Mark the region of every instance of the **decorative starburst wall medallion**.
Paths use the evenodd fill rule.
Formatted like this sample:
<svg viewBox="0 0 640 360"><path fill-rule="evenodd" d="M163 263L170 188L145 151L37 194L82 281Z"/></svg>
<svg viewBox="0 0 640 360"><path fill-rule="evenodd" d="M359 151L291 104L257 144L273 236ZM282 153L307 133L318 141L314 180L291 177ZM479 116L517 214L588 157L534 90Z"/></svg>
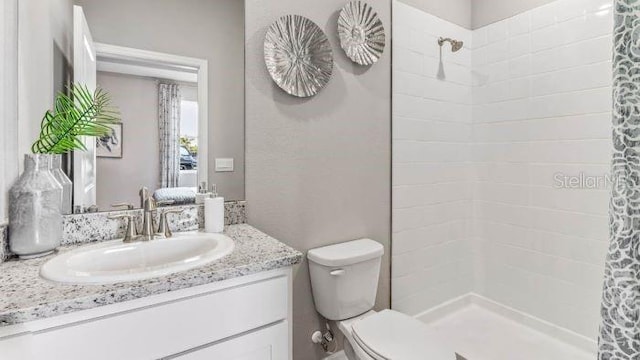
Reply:
<svg viewBox="0 0 640 360"><path fill-rule="evenodd" d="M268 28L264 43L264 55L267 69L275 83L287 93L299 97L309 97L317 94L330 80L333 70L333 55L328 38L319 26L309 19L298 15L287 15L280 18Z"/></svg>
<svg viewBox="0 0 640 360"><path fill-rule="evenodd" d="M371 65L378 61L384 51L386 40L384 27L377 14L371 6L364 2L360 1L352 1L345 5L339 14L338 23L338 32L341 46L349 58L356 63L362 65Z"/></svg>

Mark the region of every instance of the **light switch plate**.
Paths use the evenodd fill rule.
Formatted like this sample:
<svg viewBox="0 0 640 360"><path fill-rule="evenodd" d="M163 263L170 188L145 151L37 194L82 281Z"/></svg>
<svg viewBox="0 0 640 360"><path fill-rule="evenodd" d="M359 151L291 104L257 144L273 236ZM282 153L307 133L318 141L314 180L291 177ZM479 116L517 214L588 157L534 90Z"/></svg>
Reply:
<svg viewBox="0 0 640 360"><path fill-rule="evenodd" d="M232 158L216 158L215 161L215 171L218 172L230 172L234 171L234 159Z"/></svg>

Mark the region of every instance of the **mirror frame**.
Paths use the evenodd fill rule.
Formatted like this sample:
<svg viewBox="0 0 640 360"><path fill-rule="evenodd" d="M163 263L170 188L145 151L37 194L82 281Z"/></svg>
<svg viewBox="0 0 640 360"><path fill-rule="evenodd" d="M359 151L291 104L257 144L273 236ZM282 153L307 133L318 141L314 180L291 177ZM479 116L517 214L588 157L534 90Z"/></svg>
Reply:
<svg viewBox="0 0 640 360"><path fill-rule="evenodd" d="M210 146L208 132L208 60L196 58L112 45L96 42L95 46L98 65L98 71L105 71L138 76L167 78L178 81L197 81L198 122L198 166L197 173L198 185L205 181L208 185L208 154Z"/></svg>

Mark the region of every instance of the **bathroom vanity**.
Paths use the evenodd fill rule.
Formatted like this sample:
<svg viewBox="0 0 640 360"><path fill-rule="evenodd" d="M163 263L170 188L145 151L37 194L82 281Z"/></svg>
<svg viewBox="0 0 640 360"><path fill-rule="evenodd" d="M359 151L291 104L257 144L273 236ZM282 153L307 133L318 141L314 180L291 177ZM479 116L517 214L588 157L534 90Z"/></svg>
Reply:
<svg viewBox="0 0 640 360"><path fill-rule="evenodd" d="M30 247L21 253L7 245L7 239L21 245L38 243L36 236L17 237L7 237L8 196L0 196L0 360L68 360L213 359L236 360L291 359L291 267L301 261L302 254L244 223L244 151L244 94L244 1L204 2L185 7L177 1L141 7L131 0L115 3L98 0L37 2L39 11L19 11L18 0L2 1L0 16L8 25L0 27L0 33L7 42L6 66L0 66L0 75L11 75L2 87L4 133L0 135L10 145L0 157L4 173L0 178L3 193L15 182L23 152L30 150L44 115L58 92L69 95L67 88L79 85L91 94L100 88L112 101L108 112L119 120L108 125L109 131L97 138L82 136L74 139L85 151L75 148L57 170L68 175L71 185L62 190L64 199L61 236L53 236L45 249ZM147 241L158 233L165 238L141 252L139 268L181 257L187 266L174 273L153 268L154 277L137 278L123 272L115 252L143 246L135 242L117 247L101 243L141 236ZM225 234L234 242L222 250L220 242L198 237L168 240L171 232L192 231L205 226L204 203L214 182L226 201L224 214L214 210L215 220L225 218ZM15 255L42 255L59 246L56 254L29 260L17 260ZM70 252L93 245L93 255L77 256ZM198 251L213 249L205 265ZM74 278L92 278L65 284L71 270ZM28 129L27 136L16 136L18 127ZM24 216L16 211L10 218L24 222ZM54 258L60 260L43 269L43 265ZM96 285L95 277L109 280ZM49 225L41 232L53 235ZM18 56L17 43L26 56ZM129 258L127 264L137 264Z"/></svg>
<svg viewBox="0 0 640 360"><path fill-rule="evenodd" d="M140 281L99 285L69 285L46 280L39 276L39 268L52 257L22 261L10 261L0 265L0 343L1 359L93 359L177 359L274 360L291 359L291 267L302 260L300 253L246 224L228 226L225 234L236 242L233 252L221 259L194 269ZM59 252L71 251L79 246L68 246Z"/></svg>

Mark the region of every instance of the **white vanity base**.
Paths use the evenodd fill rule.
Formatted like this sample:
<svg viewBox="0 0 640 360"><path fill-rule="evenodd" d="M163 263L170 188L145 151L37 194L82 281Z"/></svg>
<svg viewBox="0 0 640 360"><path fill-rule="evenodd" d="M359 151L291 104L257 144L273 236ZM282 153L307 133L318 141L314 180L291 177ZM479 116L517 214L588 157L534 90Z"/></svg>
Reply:
<svg viewBox="0 0 640 360"><path fill-rule="evenodd" d="M208 359L243 360L292 360L291 341L291 316L292 312L291 267L279 269L111 305L102 306L55 317L0 328L0 352L2 359L21 360L58 359L73 360L123 360L158 359L203 360Z"/></svg>

